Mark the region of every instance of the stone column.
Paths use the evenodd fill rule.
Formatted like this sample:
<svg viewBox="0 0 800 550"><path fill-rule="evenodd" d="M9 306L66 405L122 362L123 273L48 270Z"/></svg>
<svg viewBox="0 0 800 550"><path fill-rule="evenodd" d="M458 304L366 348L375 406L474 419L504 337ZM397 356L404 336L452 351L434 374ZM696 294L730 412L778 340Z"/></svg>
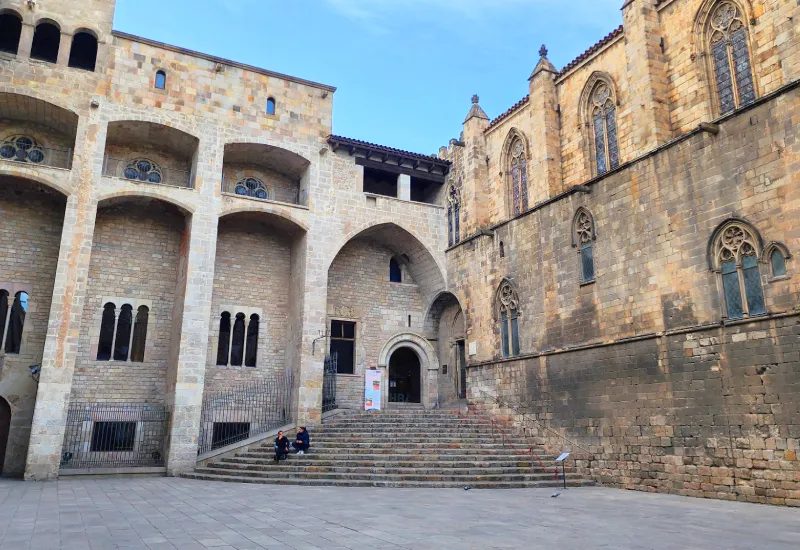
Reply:
<svg viewBox="0 0 800 550"><path fill-rule="evenodd" d="M627 63L628 90L632 116L631 144L620 143L620 148L629 151L629 155L637 155L653 149L669 140L672 136L668 105L668 86L666 72L666 61L662 48L663 35L656 6L657 0L627 0L622 8L623 16Z"/></svg>
<svg viewBox="0 0 800 550"><path fill-rule="evenodd" d="M25 474L25 478L31 480L55 479L58 474L71 388L86 292L97 204L92 195L93 174L98 172L102 158L102 147L105 142L105 126L97 122L97 111L92 111L79 118L75 156L70 177L74 191L67 199L61 243L42 363L42 367L31 431Z"/></svg>
<svg viewBox="0 0 800 550"><path fill-rule="evenodd" d="M32 25L24 24L22 26L17 56L21 59L27 59L30 57L35 29Z"/></svg>
<svg viewBox="0 0 800 550"><path fill-rule="evenodd" d="M530 89L530 122L532 147L528 181L529 189L529 206L557 195L562 191L560 124L557 108L558 107L557 92L555 82L558 72L548 59L546 46L542 46L540 53L541 58L529 79Z"/></svg>
<svg viewBox="0 0 800 550"><path fill-rule="evenodd" d="M171 418L167 460L167 475L174 476L193 469L196 465L208 344L217 241L220 176L222 172L222 149L215 141L201 142L196 168L198 172L195 181L196 191L206 199L200 202L201 207L188 218L181 249L178 283L173 320L173 343L181 335L170 356L165 401L171 412Z"/></svg>
<svg viewBox="0 0 800 550"><path fill-rule="evenodd" d="M411 176L404 174L400 174L398 177L398 181L397 185L398 189L398 198L402 200L411 201Z"/></svg>
<svg viewBox="0 0 800 550"><path fill-rule="evenodd" d="M57 61L57 65L67 66L69 62L69 57L71 52L72 40L73 36L62 33L60 37L60 42Z"/></svg>

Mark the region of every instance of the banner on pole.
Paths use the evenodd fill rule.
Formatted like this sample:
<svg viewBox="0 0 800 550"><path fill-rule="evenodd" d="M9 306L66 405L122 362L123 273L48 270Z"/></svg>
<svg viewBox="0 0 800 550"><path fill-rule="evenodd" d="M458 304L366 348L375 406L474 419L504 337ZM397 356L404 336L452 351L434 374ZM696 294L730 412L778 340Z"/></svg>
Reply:
<svg viewBox="0 0 800 550"><path fill-rule="evenodd" d="M378 370L367 370L365 377L365 403L364 407L365 411L381 411L382 378L382 373Z"/></svg>

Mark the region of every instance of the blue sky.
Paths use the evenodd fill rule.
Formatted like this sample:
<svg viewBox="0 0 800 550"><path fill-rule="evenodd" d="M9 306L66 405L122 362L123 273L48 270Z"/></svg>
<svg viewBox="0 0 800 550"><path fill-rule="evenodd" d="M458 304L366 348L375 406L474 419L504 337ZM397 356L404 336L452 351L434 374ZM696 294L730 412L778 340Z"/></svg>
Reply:
<svg viewBox="0 0 800 550"><path fill-rule="evenodd" d="M488 116L495 117L527 94L527 78L538 60L538 51L543 42L549 47L549 58L559 69L620 24L622 0L118 0L114 29L338 87L334 102L334 133L429 155L458 135L473 94L478 93Z"/></svg>

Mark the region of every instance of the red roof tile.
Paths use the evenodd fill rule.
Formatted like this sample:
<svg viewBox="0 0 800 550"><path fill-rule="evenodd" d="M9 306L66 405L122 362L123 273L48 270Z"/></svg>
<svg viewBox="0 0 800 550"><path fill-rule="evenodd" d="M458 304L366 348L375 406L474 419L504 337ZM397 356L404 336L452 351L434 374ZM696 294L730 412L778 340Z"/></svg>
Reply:
<svg viewBox="0 0 800 550"><path fill-rule="evenodd" d="M613 40L622 35L624 31L623 26L620 26L591 47L571 62L566 65L558 75L562 76L577 66L586 59L595 53Z"/></svg>
<svg viewBox="0 0 800 550"><path fill-rule="evenodd" d="M493 127L501 122L510 116L529 102L530 97L531 96L527 95L515 104L509 109L491 121L487 129L487 130Z"/></svg>

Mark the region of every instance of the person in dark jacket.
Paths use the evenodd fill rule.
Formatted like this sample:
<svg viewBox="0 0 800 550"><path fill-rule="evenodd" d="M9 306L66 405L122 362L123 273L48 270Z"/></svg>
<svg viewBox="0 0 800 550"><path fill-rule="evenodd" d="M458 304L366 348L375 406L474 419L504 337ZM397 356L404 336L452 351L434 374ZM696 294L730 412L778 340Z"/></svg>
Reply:
<svg viewBox="0 0 800 550"><path fill-rule="evenodd" d="M303 455L310 447L310 439L309 434L306 428L301 426L298 431L296 438L296 441L292 443L293 448L296 450L298 455Z"/></svg>
<svg viewBox="0 0 800 550"><path fill-rule="evenodd" d="M284 460L288 457L289 451L289 441L282 431L279 431L276 439L275 440L275 458L274 458L276 465L280 460Z"/></svg>

